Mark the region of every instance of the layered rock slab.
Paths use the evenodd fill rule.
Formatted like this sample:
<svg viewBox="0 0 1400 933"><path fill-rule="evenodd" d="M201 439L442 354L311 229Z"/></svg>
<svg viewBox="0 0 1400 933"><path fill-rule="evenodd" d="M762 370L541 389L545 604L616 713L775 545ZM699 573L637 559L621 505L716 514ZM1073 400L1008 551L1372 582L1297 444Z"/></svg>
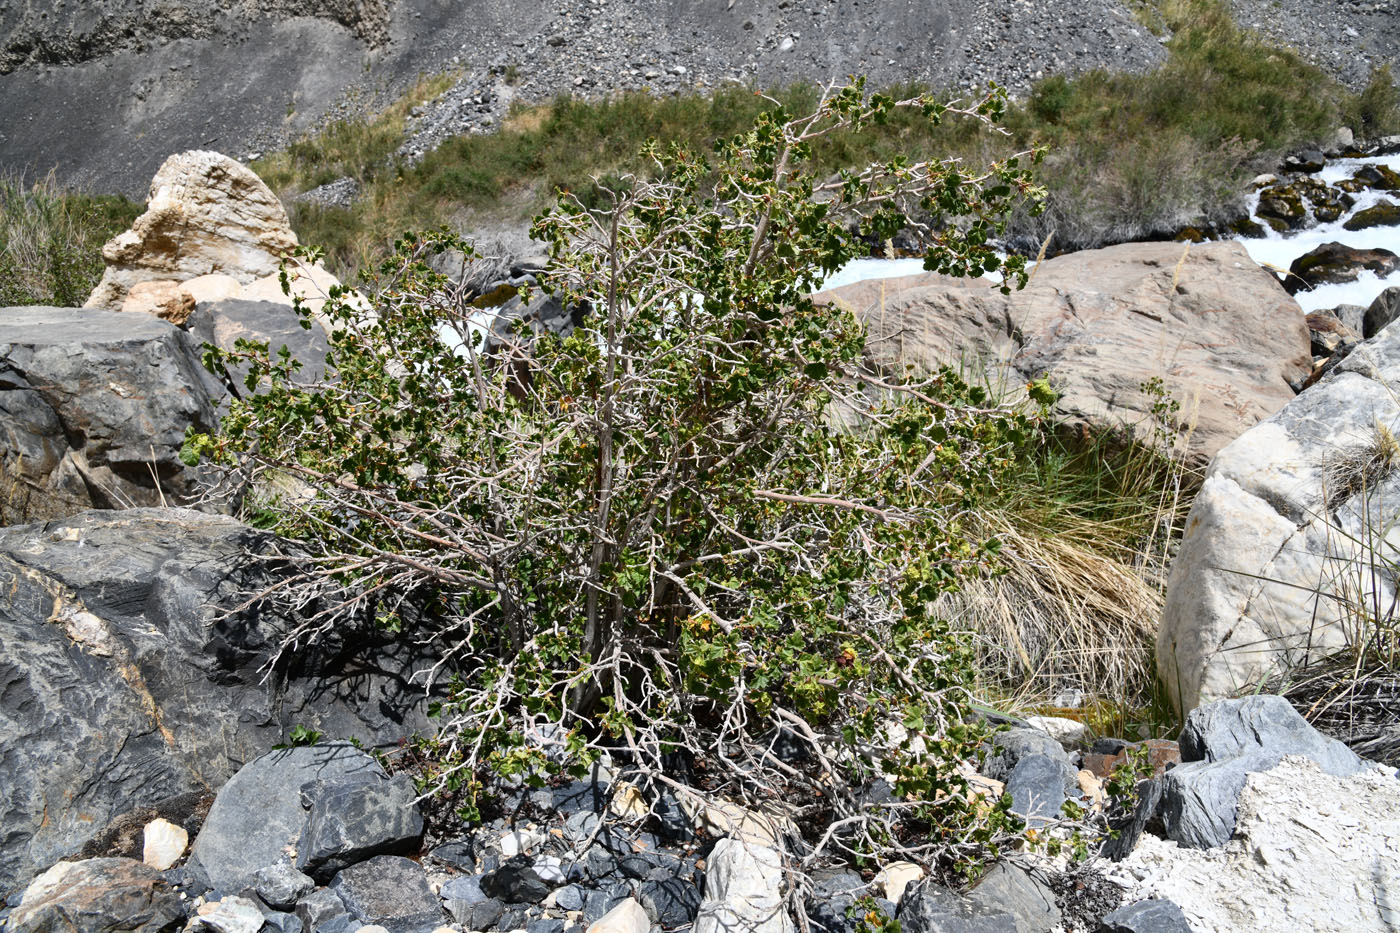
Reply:
<svg viewBox="0 0 1400 933"><path fill-rule="evenodd" d="M216 421L215 400L221 392L199 363L198 343L181 329L149 316L41 307L0 308L0 525L67 516L83 509L182 504L195 496L197 476L184 468L178 457L187 429L212 430Z"/></svg>
<svg viewBox="0 0 1400 933"><path fill-rule="evenodd" d="M1293 389L1311 370L1308 329L1301 309L1270 274L1257 266L1238 242L1205 244L1137 243L1072 253L1041 262L1027 288L1003 297L989 282L930 275L864 282L819 294L816 298L851 309L869 328L868 353L875 364L897 370L908 364L927 369L942 364L985 369L994 385L1046 378L1060 395L1053 414L1071 427L1125 429L1155 443L1154 407L1165 399L1142 385L1155 377L1161 380L1166 396L1182 404L1174 425L1188 453L1201 462L1294 397Z"/></svg>
<svg viewBox="0 0 1400 933"><path fill-rule="evenodd" d="M1177 708L1185 712L1210 699L1240 691L1270 675L1343 649L1365 606L1391 606L1396 598L1395 568L1399 544L1400 462L1393 454L1395 432L1400 431L1400 329L1392 325L1358 347L1324 379L1218 452L1188 517L1181 547L1172 567L1156 651L1159 673Z"/></svg>
<svg viewBox="0 0 1400 933"><path fill-rule="evenodd" d="M0 893L12 891L59 858L74 854L120 813L192 792L217 789L245 763L266 752L297 725L379 746L428 727L419 693L407 683L418 661L371 634L338 636L265 681L263 668L288 621L260 604L232 611L270 581L278 566L249 555L277 553L276 541L229 518L175 509L138 509L120 512L89 512L61 521L0 529L0 724L0 774L43 778L0 781Z"/></svg>

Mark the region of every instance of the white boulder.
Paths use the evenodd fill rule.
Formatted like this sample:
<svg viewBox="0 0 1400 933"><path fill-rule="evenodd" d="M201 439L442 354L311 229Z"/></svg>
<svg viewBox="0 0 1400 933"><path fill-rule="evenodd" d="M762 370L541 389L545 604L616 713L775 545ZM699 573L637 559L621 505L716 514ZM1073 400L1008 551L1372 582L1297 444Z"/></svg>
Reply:
<svg viewBox="0 0 1400 933"><path fill-rule="evenodd" d="M793 933L794 926L784 904L784 873L781 851L737 838L731 837L719 841L713 849L707 865L704 897L693 927L693 933Z"/></svg>
<svg viewBox="0 0 1400 933"><path fill-rule="evenodd" d="M1158 671L1180 712L1246 688L1270 674L1328 654L1347 644L1361 605L1391 606L1397 590L1392 568L1400 554L1400 445L1400 328L1387 328L1353 352L1332 374L1218 452L1189 515L1180 550L1172 568L1157 644Z"/></svg>

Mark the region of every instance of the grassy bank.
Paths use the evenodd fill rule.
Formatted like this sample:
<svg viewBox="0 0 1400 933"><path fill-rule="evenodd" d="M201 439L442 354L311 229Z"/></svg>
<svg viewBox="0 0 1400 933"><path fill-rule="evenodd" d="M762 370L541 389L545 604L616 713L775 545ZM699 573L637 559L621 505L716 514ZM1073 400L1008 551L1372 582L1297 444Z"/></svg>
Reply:
<svg viewBox="0 0 1400 933"><path fill-rule="evenodd" d="M1389 72L1378 72L1369 88L1356 95L1288 50L1272 47L1235 26L1223 4L1210 0L1162 0L1141 6L1143 21L1170 37L1166 62L1149 74L1093 72L1074 78L1050 76L1007 113L1005 137L993 137L968 126L929 127L908 116L861 140L833 139L818 154L818 163L829 166L880 159L893 153L984 160L1040 143L1051 149L1040 175L1050 191L1050 208L1041 218L1019 217L1013 226L1017 243L1032 250L1053 233L1052 250L1075 249L1169 233L1187 224L1229 220L1237 211L1243 183L1287 149L1324 141L1342 124L1370 137L1400 129L1395 90ZM303 239L327 247L333 267L344 273L383 253L402 230L443 223L470 231L500 224L518 225L550 201L557 187L587 192L592 178L643 170L636 151L648 137L706 149L713 140L738 132L775 99L796 110L817 94L810 86L783 89L766 98L744 88L728 87L712 94L659 98L638 92L591 103L567 98L518 109L497 133L456 137L411 168L393 160L410 106L440 93L446 85L424 82L390 111L360 120L341 122L253 166L276 190L289 195L346 175L362 182L365 196L349 210L296 204L293 221Z"/></svg>

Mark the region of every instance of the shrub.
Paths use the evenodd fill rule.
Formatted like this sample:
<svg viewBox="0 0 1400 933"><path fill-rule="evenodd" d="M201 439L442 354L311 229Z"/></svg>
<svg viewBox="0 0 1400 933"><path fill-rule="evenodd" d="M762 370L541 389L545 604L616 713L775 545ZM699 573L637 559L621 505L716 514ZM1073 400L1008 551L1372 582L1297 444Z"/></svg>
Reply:
<svg viewBox="0 0 1400 933"><path fill-rule="evenodd" d="M374 278L375 317L332 299L334 373L326 383L299 385L293 363L254 344L210 357L216 368L250 364L247 386L262 389L234 403L218 437L191 436L189 451L299 479L308 493L281 502L280 531L305 539L315 555L280 594L311 611L288 648L358 620L418 631L442 651L437 676L451 680L435 743L439 786L471 789L486 771L532 778L585 767L606 752L631 779L698 800L702 786L761 808L792 798L818 858L840 849L960 863L1013 828L1003 808L979 815L954 764L974 754L981 732L967 718L970 648L931 608L938 595L992 566L997 546L970 533L968 516L1014 463L1029 420L945 371L917 382L877 376L862 368L863 332L854 317L810 301L823 276L911 222L912 211L945 220L919 229L929 250L925 267L956 275L1003 271L1007 289L1026 278L1021 260L1002 261L989 245L1015 202L1038 195L1019 156L974 173L962 163L887 161L825 179L809 170L812 145L834 132L863 132L900 112L990 120L1002 110L1000 95L952 109L928 97L866 96L859 83L823 94L812 113L795 118L779 107L705 157L685 148L647 147L655 174L597 186L591 207L567 194L533 228L551 255L542 299L588 311L568 337L500 329L426 262L434 252L467 246L445 232L406 238ZM810 767L790 768L768 752L773 736L785 733L809 747ZM879 776L894 783L896 799L873 805L862 788ZM676 779L675 762L690 761L700 779L693 785Z"/></svg>

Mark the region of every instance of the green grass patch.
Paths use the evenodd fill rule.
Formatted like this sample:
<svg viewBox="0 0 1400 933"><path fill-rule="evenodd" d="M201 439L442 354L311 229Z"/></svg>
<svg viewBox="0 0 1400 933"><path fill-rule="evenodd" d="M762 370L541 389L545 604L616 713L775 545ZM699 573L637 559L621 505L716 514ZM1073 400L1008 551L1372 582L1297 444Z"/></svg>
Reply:
<svg viewBox="0 0 1400 933"><path fill-rule="evenodd" d="M100 249L106 241L131 225L142 206L119 196L99 196L61 189L52 174L31 182L18 175L0 175L0 306L32 305L81 306L100 279L104 268Z"/></svg>

